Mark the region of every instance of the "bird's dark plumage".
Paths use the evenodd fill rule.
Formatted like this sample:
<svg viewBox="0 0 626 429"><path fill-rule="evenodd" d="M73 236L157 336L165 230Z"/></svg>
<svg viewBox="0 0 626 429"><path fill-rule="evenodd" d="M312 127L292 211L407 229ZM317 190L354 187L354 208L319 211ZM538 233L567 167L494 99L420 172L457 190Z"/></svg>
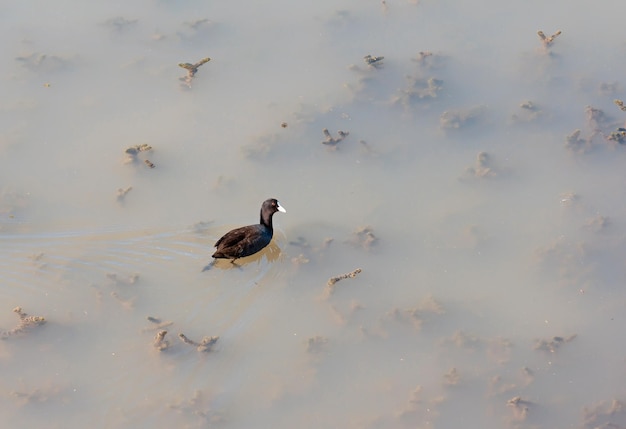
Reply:
<svg viewBox="0 0 626 429"><path fill-rule="evenodd" d="M285 213L286 211L279 203L276 199L269 199L263 202L260 213L260 223L233 229L220 238L215 244L216 250L212 257L218 259L218 258L234 260L255 254L261 250L269 244L273 236L272 215L278 211Z"/></svg>

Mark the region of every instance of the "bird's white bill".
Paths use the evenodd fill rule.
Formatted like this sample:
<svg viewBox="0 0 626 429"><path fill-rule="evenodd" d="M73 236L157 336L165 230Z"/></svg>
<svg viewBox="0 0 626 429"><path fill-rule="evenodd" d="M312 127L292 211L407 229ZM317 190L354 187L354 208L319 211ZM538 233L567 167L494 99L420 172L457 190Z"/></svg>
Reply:
<svg viewBox="0 0 626 429"><path fill-rule="evenodd" d="M277 203L277 207L278 211L283 212L281 213L286 213L286 212L285 208L280 205L280 203Z"/></svg>

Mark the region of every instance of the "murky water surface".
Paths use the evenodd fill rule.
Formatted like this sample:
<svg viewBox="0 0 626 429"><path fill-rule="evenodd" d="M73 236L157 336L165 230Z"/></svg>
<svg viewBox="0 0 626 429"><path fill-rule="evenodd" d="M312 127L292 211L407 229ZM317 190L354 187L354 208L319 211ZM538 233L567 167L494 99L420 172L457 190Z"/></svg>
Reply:
<svg viewBox="0 0 626 429"><path fill-rule="evenodd" d="M626 427L624 355L626 226L624 175L626 114L613 101L626 98L624 26L625 6L618 2L550 1L496 2L324 0L311 3L280 1L251 2L149 1L127 3L9 2L0 7L2 97L0 122L0 418L2 427L82 428L86 427L363 428L481 428ZM224 261L204 273L215 240L231 228L256 222L261 201L276 196L288 212L275 214L275 240L266 250L236 266ZM152 148L129 155L124 151L142 143Z"/></svg>

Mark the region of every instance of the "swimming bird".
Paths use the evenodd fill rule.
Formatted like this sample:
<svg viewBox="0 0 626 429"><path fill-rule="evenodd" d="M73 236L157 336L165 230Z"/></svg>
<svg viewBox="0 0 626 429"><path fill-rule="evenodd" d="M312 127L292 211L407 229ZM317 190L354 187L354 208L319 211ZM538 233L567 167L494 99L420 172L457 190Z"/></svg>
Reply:
<svg viewBox="0 0 626 429"><path fill-rule="evenodd" d="M260 224L250 225L234 229L228 232L215 243L216 251L212 256L214 259L210 264L204 267L203 271L207 270L214 264L216 259L230 259L233 264L237 259L252 255L258 252L267 246L270 242L273 236L273 231L272 216L278 211L286 214L286 210L281 206L277 200L272 198L263 202L260 211Z"/></svg>

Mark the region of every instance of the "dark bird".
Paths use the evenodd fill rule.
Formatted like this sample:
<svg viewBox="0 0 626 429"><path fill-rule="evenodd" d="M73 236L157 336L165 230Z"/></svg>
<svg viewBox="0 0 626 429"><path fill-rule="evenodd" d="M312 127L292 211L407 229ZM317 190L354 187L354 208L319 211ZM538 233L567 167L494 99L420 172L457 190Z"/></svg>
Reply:
<svg viewBox="0 0 626 429"><path fill-rule="evenodd" d="M230 259L232 263L237 259L252 255L258 252L267 246L270 242L273 236L272 216L278 211L285 213L287 212L279 203L276 199L269 199L263 202L260 212L260 223L234 229L228 232L217 241L214 245L217 249L212 257L216 259ZM202 270L204 271L210 268L216 262L214 260Z"/></svg>

